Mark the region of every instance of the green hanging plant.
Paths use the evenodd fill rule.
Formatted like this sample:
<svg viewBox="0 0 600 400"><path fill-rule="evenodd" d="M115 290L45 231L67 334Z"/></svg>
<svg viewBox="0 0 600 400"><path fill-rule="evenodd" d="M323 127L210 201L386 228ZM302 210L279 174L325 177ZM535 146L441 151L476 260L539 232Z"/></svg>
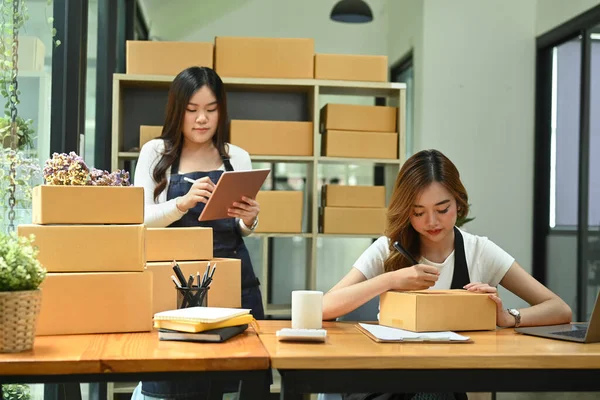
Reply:
<svg viewBox="0 0 600 400"><path fill-rule="evenodd" d="M5 101L4 112L5 118L0 119L0 147L13 152L2 152L2 156L8 156L10 164L4 165L0 179L1 196L9 201L3 203L1 216L7 216L8 222L7 227L9 231L14 230L15 210L23 200L28 201L31 188L26 180L21 179L25 164L18 162L25 159L34 161L32 165L38 162L34 147L34 131L32 127L32 121L24 119L18 115L19 98L21 94L18 85L18 62L19 32L29 18L28 0L1 0L0 8L0 94ZM53 25L55 19L46 17L46 21L50 25L52 39L55 47L60 45L60 41L54 39L57 32ZM46 0L46 12L53 2L52 0ZM27 188L20 187L19 184L24 184Z"/></svg>

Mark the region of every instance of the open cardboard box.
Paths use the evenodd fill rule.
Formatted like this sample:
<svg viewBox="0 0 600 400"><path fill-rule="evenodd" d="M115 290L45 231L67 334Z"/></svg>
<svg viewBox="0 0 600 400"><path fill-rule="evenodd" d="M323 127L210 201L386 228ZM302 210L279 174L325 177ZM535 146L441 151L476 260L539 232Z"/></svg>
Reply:
<svg viewBox="0 0 600 400"><path fill-rule="evenodd" d="M380 325L400 328L416 332L496 330L496 304L485 293L475 293L460 289L447 290L392 291L391 290L380 295L380 314L379 321Z"/></svg>

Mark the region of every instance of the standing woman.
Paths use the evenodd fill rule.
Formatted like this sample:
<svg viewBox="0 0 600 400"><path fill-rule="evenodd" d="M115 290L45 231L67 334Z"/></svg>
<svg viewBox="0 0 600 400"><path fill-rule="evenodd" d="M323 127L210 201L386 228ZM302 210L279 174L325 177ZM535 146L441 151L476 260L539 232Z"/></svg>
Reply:
<svg viewBox="0 0 600 400"><path fill-rule="evenodd" d="M214 70L206 67L190 67L177 75L170 86L163 130L160 138L149 141L142 147L135 171L134 185L144 187L145 224L150 227L211 227L213 231L213 249L215 257L241 259L242 287L241 307L250 309L255 319L265 319L258 279L255 275L249 254L242 238L254 232L258 222L259 204L253 199L244 197L242 201L234 203L229 210L229 218L199 223L198 219L217 182L224 171L251 170L252 166L249 154L239 147L226 143L228 117L225 88L221 79ZM154 397L184 398L192 393L198 393L197 382L143 382L142 393Z"/></svg>

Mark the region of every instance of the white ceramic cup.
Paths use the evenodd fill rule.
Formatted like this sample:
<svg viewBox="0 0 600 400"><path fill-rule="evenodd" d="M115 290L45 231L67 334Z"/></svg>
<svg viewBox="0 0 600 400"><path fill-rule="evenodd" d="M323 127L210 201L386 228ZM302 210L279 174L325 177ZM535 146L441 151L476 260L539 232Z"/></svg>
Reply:
<svg viewBox="0 0 600 400"><path fill-rule="evenodd" d="M292 292L292 329L322 329L322 318L323 296L323 292L319 291L297 290Z"/></svg>

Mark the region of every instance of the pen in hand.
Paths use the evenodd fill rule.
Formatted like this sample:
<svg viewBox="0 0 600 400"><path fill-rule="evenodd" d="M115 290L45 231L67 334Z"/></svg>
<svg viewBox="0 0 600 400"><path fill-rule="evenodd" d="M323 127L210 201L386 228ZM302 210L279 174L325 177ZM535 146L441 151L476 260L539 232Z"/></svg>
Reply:
<svg viewBox="0 0 600 400"><path fill-rule="evenodd" d="M196 181L188 177L183 177L183 180L189 183L194 184Z"/></svg>
<svg viewBox="0 0 600 400"><path fill-rule="evenodd" d="M393 243L393 247L401 254L406 258L411 261L412 265L416 265L419 263L400 245L398 241L396 241Z"/></svg>

